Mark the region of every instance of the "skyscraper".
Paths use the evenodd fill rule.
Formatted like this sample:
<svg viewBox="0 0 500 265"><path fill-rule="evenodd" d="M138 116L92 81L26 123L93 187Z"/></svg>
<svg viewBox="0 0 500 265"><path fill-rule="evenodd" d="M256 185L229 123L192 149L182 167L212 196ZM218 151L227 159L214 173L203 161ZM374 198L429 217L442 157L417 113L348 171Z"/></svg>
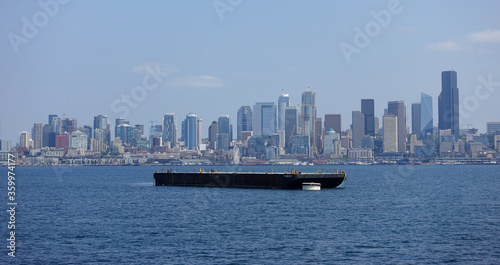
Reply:
<svg viewBox="0 0 500 265"><path fill-rule="evenodd" d="M25 131L24 131L19 134L20 138L19 146L25 148L29 148L29 133Z"/></svg>
<svg viewBox="0 0 500 265"><path fill-rule="evenodd" d="M285 138L284 140L285 144L285 148L290 154L292 150L292 137L296 135L297 135L298 123L298 112L296 107L288 107L286 108L285 109Z"/></svg>
<svg viewBox="0 0 500 265"><path fill-rule="evenodd" d="M186 118L184 122L185 138L185 145L186 149L191 150L197 150L198 144L197 139L198 141L197 134L198 130L197 128L198 122L198 118L196 114L192 113L191 113L187 115L186 114Z"/></svg>
<svg viewBox="0 0 500 265"><path fill-rule="evenodd" d="M324 125L325 131L329 129L330 128L334 130L335 132L340 134L342 130L341 127L341 114L325 114L325 115Z"/></svg>
<svg viewBox="0 0 500 265"><path fill-rule="evenodd" d="M61 129L61 122L57 115L53 114L49 116L48 124L51 126L51 132L56 134L57 135L61 133L60 131Z"/></svg>
<svg viewBox="0 0 500 265"><path fill-rule="evenodd" d="M315 130L316 110L316 106L315 99L316 93L308 89L308 90L302 93L301 109L302 131L302 135L307 135L313 142L315 138L314 135Z"/></svg>
<svg viewBox="0 0 500 265"><path fill-rule="evenodd" d="M97 133L99 135L99 139L98 140L108 145L110 144L111 138L111 133L109 128L109 124L107 122L107 116L105 115L99 115L94 117L93 128L94 126L94 138L98 139L96 137ZM96 129L100 129L100 131L96 133Z"/></svg>
<svg viewBox="0 0 500 265"><path fill-rule="evenodd" d="M200 118L198 118L197 123L197 139L198 145L203 143L202 138L202 119Z"/></svg>
<svg viewBox="0 0 500 265"><path fill-rule="evenodd" d="M176 125L175 114L173 113L166 113L163 118L163 144L169 146L167 147L172 148L176 147L177 143L177 130Z"/></svg>
<svg viewBox="0 0 500 265"><path fill-rule="evenodd" d="M253 130L255 136L264 135L272 135L277 132L276 113L276 105L272 102L259 102L254 105L253 118Z"/></svg>
<svg viewBox="0 0 500 265"><path fill-rule="evenodd" d="M285 109L290 106L290 99L288 94L281 94L278 100L278 130L284 130L285 128Z"/></svg>
<svg viewBox="0 0 500 265"><path fill-rule="evenodd" d="M43 124L41 123L35 123L34 125L32 135L33 133L34 148L37 149L41 149L43 145Z"/></svg>
<svg viewBox="0 0 500 265"><path fill-rule="evenodd" d="M420 126L421 122L421 103L413 103L412 106L412 134L415 134L417 137L417 139L421 139L422 138Z"/></svg>
<svg viewBox="0 0 500 265"><path fill-rule="evenodd" d="M246 131L246 132L254 130L253 129L253 114L252 109L248 106L241 106L237 113L237 140L240 141L242 140L241 135L241 133Z"/></svg>
<svg viewBox="0 0 500 265"><path fill-rule="evenodd" d="M383 151L384 153L393 152L397 152L399 151L398 144L398 116L388 114L383 116Z"/></svg>
<svg viewBox="0 0 500 265"><path fill-rule="evenodd" d="M230 119L228 115L224 115L219 117L218 122L217 143L217 150L229 150L230 144L230 135L229 137L230 131Z"/></svg>
<svg viewBox="0 0 500 265"><path fill-rule="evenodd" d="M406 109L404 103L404 101L392 101L388 102L388 113L397 117L397 127L398 151L396 152L404 153L406 150ZM384 134L385 136L385 131Z"/></svg>
<svg viewBox="0 0 500 265"><path fill-rule="evenodd" d="M211 125L209 126L209 130L208 135L209 145L212 150L215 150L216 148L216 140L218 129L218 125L217 121L213 121Z"/></svg>
<svg viewBox="0 0 500 265"><path fill-rule="evenodd" d="M362 141L363 137L365 134L365 118L362 112L358 111L352 111L352 147L355 148L361 148L362 146Z"/></svg>
<svg viewBox="0 0 500 265"><path fill-rule="evenodd" d="M455 136L455 141L459 139L460 134L459 129L459 91L457 85L457 73L454 71L443 71L441 75L442 79L442 90L438 98L438 117L439 119L438 124L439 130L451 129L451 134Z"/></svg>
<svg viewBox="0 0 500 265"><path fill-rule="evenodd" d="M432 98L431 96L424 93L421 93L420 114L420 124L419 128L420 130L420 134L424 140L429 135L432 139L433 129L433 111Z"/></svg>
<svg viewBox="0 0 500 265"><path fill-rule="evenodd" d="M365 128L364 134L366 135L375 136L374 115L374 100L372 99L362 99L361 102L361 112L364 116L364 130Z"/></svg>

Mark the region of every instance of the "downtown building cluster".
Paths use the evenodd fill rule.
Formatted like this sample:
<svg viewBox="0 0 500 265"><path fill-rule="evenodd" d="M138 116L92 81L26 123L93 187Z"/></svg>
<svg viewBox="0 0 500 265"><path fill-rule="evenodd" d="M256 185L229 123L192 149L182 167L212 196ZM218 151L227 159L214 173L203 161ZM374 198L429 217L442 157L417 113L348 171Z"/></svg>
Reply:
<svg viewBox="0 0 500 265"><path fill-rule="evenodd" d="M35 123L31 132L21 132L19 144L13 148L9 143L0 140L1 158L9 151L14 150L25 164L135 164L158 163L183 164L224 164L235 163L252 164L275 163L396 163L412 161L423 162L432 162L448 160L494 162L500 150L500 122L487 122L487 133L480 135L476 129L459 129L459 90L457 84L457 73L453 71L443 71L441 89L438 99L438 123L433 122L434 110L432 96L421 93L420 102L411 104L411 124L407 124L406 107L404 101L388 101L382 117L375 116L375 99L361 99L360 110L353 110L351 127L342 130L342 114L329 114L319 117L316 102L316 93L308 89L302 93L299 106L292 106L289 94L281 94L276 102L257 102L252 106L241 106L237 112L236 133L234 140L233 127L229 115L223 115L208 125L208 138L203 138L203 121L196 113L189 113L183 118L178 130L175 113L165 113L160 124L156 124L152 121L146 136L143 124L132 125L128 120L117 118L112 131L106 115L95 116L93 126L85 125L78 128L76 119L61 118L56 115L49 115L47 124Z"/></svg>

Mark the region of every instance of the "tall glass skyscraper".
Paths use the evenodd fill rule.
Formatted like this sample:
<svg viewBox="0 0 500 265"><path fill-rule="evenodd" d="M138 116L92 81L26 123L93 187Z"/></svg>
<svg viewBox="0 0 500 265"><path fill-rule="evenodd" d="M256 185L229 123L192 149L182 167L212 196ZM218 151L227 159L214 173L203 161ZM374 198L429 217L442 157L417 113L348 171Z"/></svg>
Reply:
<svg viewBox="0 0 500 265"><path fill-rule="evenodd" d="M432 98L431 96L424 93L421 93L420 114L420 134L422 138L426 138L427 134L432 136L433 132L433 111Z"/></svg>
<svg viewBox="0 0 500 265"><path fill-rule="evenodd" d="M196 114L192 113L186 115L186 118L184 122L185 138L185 145L186 149L191 150L197 150L198 144L198 139L197 135L198 131L197 127L198 123L198 118Z"/></svg>
<svg viewBox="0 0 500 265"><path fill-rule="evenodd" d="M177 130L176 125L175 114L173 113L167 113L164 115L163 122L163 138L162 140L164 144L169 143L168 147L170 148L174 148L177 144Z"/></svg>
<svg viewBox="0 0 500 265"><path fill-rule="evenodd" d="M239 141L243 140L241 138L241 133L247 131L252 131L253 129L253 114L252 109L248 106L241 106L237 114L237 140Z"/></svg>
<svg viewBox="0 0 500 265"><path fill-rule="evenodd" d="M285 109L290 106L290 98L288 94L281 94L278 100L278 130L285 130Z"/></svg>
<svg viewBox="0 0 500 265"><path fill-rule="evenodd" d="M218 120L217 145L217 150L229 150L230 144L230 135L231 131L230 126L230 119L228 115L224 115L226 116L220 116Z"/></svg>
<svg viewBox="0 0 500 265"><path fill-rule="evenodd" d="M442 90L438 98L438 117L439 119L438 124L439 130L451 129L452 136L453 134L456 140L459 139L460 134L459 129L459 91L457 85L457 73L454 71L442 71Z"/></svg>
<svg viewBox="0 0 500 265"><path fill-rule="evenodd" d="M364 135L366 135L375 136L375 132L374 111L374 100L372 99L362 99L361 102L361 112L364 116Z"/></svg>
<svg viewBox="0 0 500 265"><path fill-rule="evenodd" d="M258 136L261 135L272 135L277 132L276 113L276 105L272 102L259 102L254 105L253 127L254 135Z"/></svg>
<svg viewBox="0 0 500 265"><path fill-rule="evenodd" d="M421 103L413 103L412 106L412 134L415 134L419 140L422 138L420 126L421 126Z"/></svg>

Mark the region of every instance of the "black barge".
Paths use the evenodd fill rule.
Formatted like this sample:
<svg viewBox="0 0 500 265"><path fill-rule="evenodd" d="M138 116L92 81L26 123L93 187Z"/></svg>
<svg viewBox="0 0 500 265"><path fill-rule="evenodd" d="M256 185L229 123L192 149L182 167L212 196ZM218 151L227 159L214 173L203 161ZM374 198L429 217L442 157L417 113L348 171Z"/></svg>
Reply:
<svg viewBox="0 0 500 265"><path fill-rule="evenodd" d="M307 182L320 183L322 189L336 188L343 184L346 178L346 174L343 170L335 173L303 173L296 171L279 173L237 172L218 172L214 170L207 172L202 171L196 172L175 172L171 170L164 170L161 172L156 171L154 174L154 186L176 186L199 187L241 188L274 189L302 189L302 184Z"/></svg>

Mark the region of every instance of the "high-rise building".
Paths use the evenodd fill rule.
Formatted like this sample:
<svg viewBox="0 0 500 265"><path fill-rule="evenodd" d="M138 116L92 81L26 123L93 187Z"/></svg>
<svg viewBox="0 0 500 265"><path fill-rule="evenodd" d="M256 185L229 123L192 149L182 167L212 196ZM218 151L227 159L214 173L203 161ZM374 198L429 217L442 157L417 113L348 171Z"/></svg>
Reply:
<svg viewBox="0 0 500 265"><path fill-rule="evenodd" d="M276 105L272 102L259 102L254 105L253 118L253 131L254 131L253 135L257 136L262 135L272 135L276 134L277 130L276 115Z"/></svg>
<svg viewBox="0 0 500 265"><path fill-rule="evenodd" d="M35 123L33 128L32 135L34 143L34 148L37 149L41 149L43 145L43 124L41 123Z"/></svg>
<svg viewBox="0 0 500 265"><path fill-rule="evenodd" d="M433 109L432 98L431 96L424 93L421 93L420 112L420 127L419 125L420 133L422 139L427 139L425 138L430 137L432 142L433 136L432 138L433 132Z"/></svg>
<svg viewBox="0 0 500 265"><path fill-rule="evenodd" d="M231 130L230 129L230 119L228 115L224 115L226 116L220 116L218 120L217 145L217 150L229 150L230 144L230 137L229 135Z"/></svg>
<svg viewBox="0 0 500 265"><path fill-rule="evenodd" d="M72 133L71 134L69 138L69 147L72 148L87 150L88 142L88 138L86 134L77 130ZM127 126L132 127L129 125L123 124L119 126Z"/></svg>
<svg viewBox="0 0 500 265"><path fill-rule="evenodd" d="M500 135L500 122L487 122L487 133L493 135Z"/></svg>
<svg viewBox="0 0 500 265"><path fill-rule="evenodd" d="M421 122L421 103L412 103L412 134L415 134L417 137L417 139L422 139L420 126Z"/></svg>
<svg viewBox="0 0 500 265"><path fill-rule="evenodd" d="M61 133L61 122L57 115L53 114L51 115L49 115L49 119L48 123L51 127L51 132L56 134L57 135Z"/></svg>
<svg viewBox="0 0 500 265"><path fill-rule="evenodd" d="M208 136L209 144L210 149L215 150L216 148L216 140L218 129L218 125L217 121L213 121L209 128Z"/></svg>
<svg viewBox="0 0 500 265"><path fill-rule="evenodd" d="M77 129L77 121L76 119L64 118L63 119L61 122L61 132L64 133L66 132L71 133Z"/></svg>
<svg viewBox="0 0 500 265"><path fill-rule="evenodd" d="M253 114L252 109L248 106L241 106L237 113L237 140L240 141L242 140L241 136L242 132L254 131L253 130Z"/></svg>
<svg viewBox="0 0 500 265"><path fill-rule="evenodd" d="M58 148L67 149L69 145L68 135L66 134L62 134L64 135L57 135L55 141L55 148Z"/></svg>
<svg viewBox="0 0 500 265"><path fill-rule="evenodd" d="M30 136L29 138L29 133L25 131L24 131L19 134L20 138L19 146L25 148L29 148L29 142Z"/></svg>
<svg viewBox="0 0 500 265"><path fill-rule="evenodd" d="M454 71L443 71L441 75L442 79L442 90L438 98L438 119L439 117L438 126L439 130L451 129L451 134L455 136L455 140L458 140L460 135L459 124L459 90L457 86L457 73Z"/></svg>
<svg viewBox="0 0 500 265"><path fill-rule="evenodd" d="M198 118L197 123L197 139L198 145L203 143L202 136L202 126L203 128L202 124L203 122L201 118Z"/></svg>
<svg viewBox="0 0 500 265"><path fill-rule="evenodd" d="M315 99L317 94L308 89L308 90L302 93L301 108L302 131L302 135L307 135L311 139L309 140L314 141L315 137L315 123L317 112L316 107L316 103ZM314 142L313 145L314 147Z"/></svg>
<svg viewBox="0 0 500 265"><path fill-rule="evenodd" d="M184 120L185 142L185 148L189 150L197 150L198 146L198 139L197 135L198 129L197 130L198 121L198 117L195 113L191 113L187 115L186 114L186 119Z"/></svg>
<svg viewBox="0 0 500 265"><path fill-rule="evenodd" d="M383 116L383 151L384 153L393 152L399 152L398 143L398 116L388 114Z"/></svg>
<svg viewBox="0 0 500 265"><path fill-rule="evenodd" d="M358 111L352 111L352 148L360 148L362 147L362 143L363 137L365 134L365 118L362 112Z"/></svg>
<svg viewBox="0 0 500 265"><path fill-rule="evenodd" d="M296 135L297 135L298 125L298 112L296 107L288 107L286 108L285 109L285 138L284 140L285 144L285 148L290 154L292 150L292 137Z"/></svg>
<svg viewBox="0 0 500 265"><path fill-rule="evenodd" d="M49 124L45 124L43 127L42 132L42 147L49 147L49 141L51 130L51 126Z"/></svg>
<svg viewBox="0 0 500 265"><path fill-rule="evenodd" d="M322 153L323 151L323 126L322 128L323 122L321 117L317 117L315 121L315 139L314 144L315 142L315 149L318 153Z"/></svg>
<svg viewBox="0 0 500 265"><path fill-rule="evenodd" d="M327 129L325 133L324 140L324 152L322 152L326 155L331 155L334 157L339 157L340 155L340 133L336 132L331 128Z"/></svg>
<svg viewBox="0 0 500 265"><path fill-rule="evenodd" d="M278 130L285 130L285 109L290 106L290 98L288 94L281 94L278 100Z"/></svg>
<svg viewBox="0 0 500 265"><path fill-rule="evenodd" d="M133 131L134 127L127 123L122 123L119 125L115 126L115 138L119 138L123 144L130 144L132 139L133 139ZM71 147L71 142L70 145Z"/></svg>
<svg viewBox="0 0 500 265"><path fill-rule="evenodd" d="M107 116L105 115L96 115L98 116L94 116L93 127L95 129L104 129L104 131L107 127Z"/></svg>
<svg viewBox="0 0 500 265"><path fill-rule="evenodd" d="M406 150L406 109L404 103L404 101L392 101L388 102L388 114L393 115L397 117L397 124L398 128L397 132L398 146L398 151L396 152L404 153ZM385 131L384 134L385 136Z"/></svg>
<svg viewBox="0 0 500 265"><path fill-rule="evenodd" d="M342 130L341 123L341 114L325 114L324 127L325 131L329 129L330 128L334 130L335 132L340 134Z"/></svg>
<svg viewBox="0 0 500 265"><path fill-rule="evenodd" d="M364 134L367 135L371 136L375 136L375 126L374 115L374 100L372 99L362 99L361 102L361 112L364 116L364 126L365 130Z"/></svg>
<svg viewBox="0 0 500 265"><path fill-rule="evenodd" d="M173 113L166 113L163 118L163 145L172 148L176 147L177 143L177 132L175 114Z"/></svg>

